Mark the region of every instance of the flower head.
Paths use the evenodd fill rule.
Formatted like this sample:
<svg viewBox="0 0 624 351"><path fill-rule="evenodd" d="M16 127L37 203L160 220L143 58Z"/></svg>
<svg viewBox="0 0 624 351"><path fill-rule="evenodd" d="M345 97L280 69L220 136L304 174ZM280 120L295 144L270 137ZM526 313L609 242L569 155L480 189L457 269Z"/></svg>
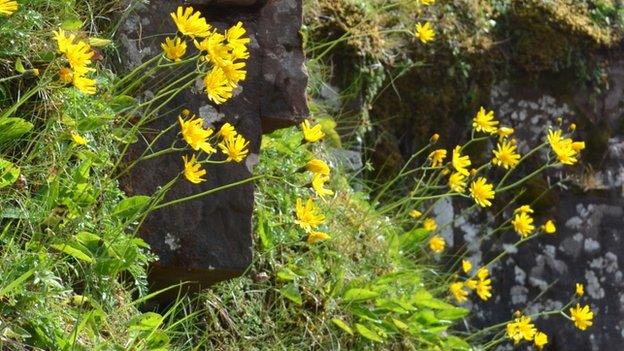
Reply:
<svg viewBox="0 0 624 351"><path fill-rule="evenodd" d="M460 173L466 176L470 174L467 168L471 165L471 162L469 156L461 156L461 147L457 146L453 149L452 156L452 165L455 170Z"/></svg>
<svg viewBox="0 0 624 351"><path fill-rule="evenodd" d="M326 195L333 195L334 193L332 190L325 188L325 183L330 180L328 179L331 178L327 175L320 174L316 174L313 176L312 183L312 187L317 195L323 197Z"/></svg>
<svg viewBox="0 0 624 351"><path fill-rule="evenodd" d="M201 15L199 11L195 12L192 7L183 8L182 6L179 6L176 12L170 14L179 32L192 38L199 37L206 37L210 35L212 28Z"/></svg>
<svg viewBox="0 0 624 351"><path fill-rule="evenodd" d="M11 15L18 10L18 4L16 1L10 0L0 0L0 14L7 16Z"/></svg>
<svg viewBox="0 0 624 351"><path fill-rule="evenodd" d="M235 26L232 27L227 30L225 36L227 43L228 47L230 48L235 59L243 59L248 58L249 54L247 50L247 46L250 42L250 38L244 36L246 32L242 22L238 22Z"/></svg>
<svg viewBox="0 0 624 351"><path fill-rule="evenodd" d="M76 143L78 145L86 145L88 142L85 138L78 133L74 131L71 131L71 137L75 144Z"/></svg>
<svg viewBox="0 0 624 351"><path fill-rule="evenodd" d="M494 112L492 111L487 112L482 106L476 115L473 120L473 124L472 125L475 130L483 132L490 134L496 134L498 130L497 126L499 122L494 119Z"/></svg>
<svg viewBox="0 0 624 351"><path fill-rule="evenodd" d="M78 75L74 74L73 79L73 85L81 92L87 95L94 95L96 92L96 81L93 79L88 78Z"/></svg>
<svg viewBox="0 0 624 351"><path fill-rule="evenodd" d="M422 212L416 209L412 209L409 214L412 218L416 219L422 216Z"/></svg>
<svg viewBox="0 0 624 351"><path fill-rule="evenodd" d="M554 234L556 231L556 227L554 222L552 221L554 220L549 220L542 226L542 230L547 234Z"/></svg>
<svg viewBox="0 0 624 351"><path fill-rule="evenodd" d="M425 22L424 24L418 23L416 24L415 29L415 34L416 38L420 40L423 43L427 43L434 40L435 36L435 32L429 22Z"/></svg>
<svg viewBox="0 0 624 351"><path fill-rule="evenodd" d="M490 200L494 198L495 194L492 184L488 184L486 179L484 177L480 177L475 181L471 183L470 190L470 194L478 205L482 207L488 207L492 205Z"/></svg>
<svg viewBox="0 0 624 351"><path fill-rule="evenodd" d="M68 62L71 68L77 73L81 75L86 73L91 70L86 67L92 63L92 59L95 53L91 49L90 45L82 41L80 41L75 44L71 44L67 46L65 53Z"/></svg>
<svg viewBox="0 0 624 351"><path fill-rule="evenodd" d="M229 47L225 43L225 36L217 32L212 32L208 37L204 39L200 42L194 40L194 44L198 50L205 54L202 58L204 60L212 63L217 66L222 67L227 60L233 60Z"/></svg>
<svg viewBox="0 0 624 351"><path fill-rule="evenodd" d="M313 244L317 242L325 241L331 239L331 236L326 233L318 231L313 231L311 232L310 232L306 240L307 244Z"/></svg>
<svg viewBox="0 0 624 351"><path fill-rule="evenodd" d="M225 139L220 143L218 145L222 152L228 156L226 160L227 161L241 162L248 155L249 151L247 148L249 144L242 135L239 134L234 137Z"/></svg>
<svg viewBox="0 0 624 351"><path fill-rule="evenodd" d="M182 57L186 54L187 46L186 42L181 39L182 38L176 37L173 39L167 37L164 43L161 43L161 48L162 48L166 58L173 61L180 61Z"/></svg>
<svg viewBox="0 0 624 351"><path fill-rule="evenodd" d="M516 344L523 340L532 341L534 338L537 330L532 322L530 317L522 315L516 317L513 321L508 323L506 327L508 337L513 340L514 344Z"/></svg>
<svg viewBox="0 0 624 351"><path fill-rule="evenodd" d="M462 193L465 191L466 185L466 180L465 182L466 177L462 174L458 172L453 172L449 178L448 185L450 189L458 193Z"/></svg>
<svg viewBox="0 0 624 351"><path fill-rule="evenodd" d="M514 218L511 222L513 226L515 231L523 238L524 238L531 234L535 228L533 224L533 219L528 213L524 212L520 212L515 214Z"/></svg>
<svg viewBox="0 0 624 351"><path fill-rule="evenodd" d="M443 149L437 149L430 153L428 157L431 162L431 166L434 167L438 167L442 165L445 158L446 158L447 154L447 150Z"/></svg>
<svg viewBox="0 0 624 351"><path fill-rule="evenodd" d="M312 159L306 163L306 169L311 172L317 174L325 175L329 175L330 173L330 169L328 165L323 160L317 159Z"/></svg>
<svg viewBox="0 0 624 351"><path fill-rule="evenodd" d="M497 144L497 149L493 150L494 157L492 161L495 165L504 167L506 169L513 168L518 164L520 159L520 155L516 151L516 147L515 143L511 141L503 140Z"/></svg>
<svg viewBox="0 0 624 351"><path fill-rule="evenodd" d="M208 98L217 104L221 104L225 102L231 98L233 94L233 88L226 76L224 72L220 67L216 66L206 75L204 79L205 87Z"/></svg>
<svg viewBox="0 0 624 351"><path fill-rule="evenodd" d="M570 309L570 317L574 323L577 328L584 331L589 327L593 325L592 318L593 320L593 313L588 305L586 305L581 308L580 304L577 303L576 307Z"/></svg>
<svg viewBox="0 0 624 351"><path fill-rule="evenodd" d="M312 199L308 199L305 205L304 205L302 200L299 197L296 201L296 206L295 210L297 219L296 223L307 232L310 232L319 225L323 223L325 219L324 215L318 213L319 209L315 205Z"/></svg>
<svg viewBox="0 0 624 351"><path fill-rule="evenodd" d="M301 124L302 132L303 130L304 139L309 142L315 142L323 138L325 135L322 131L322 126L319 124L312 126L308 120L304 120Z"/></svg>
<svg viewBox="0 0 624 351"><path fill-rule="evenodd" d="M575 293L578 297L582 297L584 294L584 287L582 283L576 283L575 288Z"/></svg>
<svg viewBox="0 0 624 351"><path fill-rule="evenodd" d="M534 343L536 347L540 350L548 343L548 335L542 332L537 332L534 337Z"/></svg>
<svg viewBox="0 0 624 351"><path fill-rule="evenodd" d="M482 300L487 301L492 296L491 292L492 288L491 284L491 280L489 277L489 271L484 266L477 271L477 277L476 284L474 284L474 288L476 293Z"/></svg>
<svg viewBox="0 0 624 351"><path fill-rule="evenodd" d="M444 250L446 243L444 239L444 238L439 235L435 235L430 239L429 244L429 246L432 251L436 253L440 253Z"/></svg>
<svg viewBox="0 0 624 351"><path fill-rule="evenodd" d="M456 282L454 283L453 283L449 286L449 290L455 299L458 303L462 303L466 301L467 299L468 293L464 288L464 283L462 282Z"/></svg>
<svg viewBox="0 0 624 351"><path fill-rule="evenodd" d="M72 83L73 81L73 76L74 76L73 72L70 68L66 67L62 67L59 71L59 76L60 80L64 83Z"/></svg>
<svg viewBox="0 0 624 351"><path fill-rule="evenodd" d="M182 157L184 164L184 168L183 172L186 179L190 181L191 183L198 184L205 181L202 177L206 174L206 170L202 169L201 164L199 164L197 160L196 155L191 156L190 161L186 155Z"/></svg>
<svg viewBox="0 0 624 351"><path fill-rule="evenodd" d="M220 66L224 73L231 86L236 87L240 81L245 80L246 76L246 72L245 68L246 64L245 62L234 62L227 60Z"/></svg>
<svg viewBox="0 0 624 351"><path fill-rule="evenodd" d="M514 133L514 129L509 127L500 127L497 129L497 133L500 139L502 139L508 137Z"/></svg>
<svg viewBox="0 0 624 351"><path fill-rule="evenodd" d="M215 132L210 128L205 129L203 126L203 120L193 115L191 118L185 121L182 116L178 116L182 135L183 138L193 150L201 150L208 154L216 153L216 149L206 140Z"/></svg>
<svg viewBox="0 0 624 351"><path fill-rule="evenodd" d="M223 138L225 139L232 138L237 135L237 132L234 127L230 123L226 123L224 124L223 124L219 131L219 135Z"/></svg>
<svg viewBox="0 0 624 351"><path fill-rule="evenodd" d="M514 214L519 213L526 213L530 214L534 213L533 209L529 206L531 205L522 205L514 210Z"/></svg>
<svg viewBox="0 0 624 351"><path fill-rule="evenodd" d="M562 138L562 130L549 130L548 133L547 139L554 153L559 161L560 162L565 165L574 165L577 161L577 156L579 151L584 147L584 143L580 144L582 142L577 142L576 146L573 146L574 142L569 138Z"/></svg>
<svg viewBox="0 0 624 351"><path fill-rule="evenodd" d="M463 272L467 274L468 273L472 270L472 264L469 260L463 259L462 262L462 268Z"/></svg>
<svg viewBox="0 0 624 351"><path fill-rule="evenodd" d="M430 231L434 231L437 229L437 225L436 221L432 218L426 218L423 223L423 228L426 230Z"/></svg>

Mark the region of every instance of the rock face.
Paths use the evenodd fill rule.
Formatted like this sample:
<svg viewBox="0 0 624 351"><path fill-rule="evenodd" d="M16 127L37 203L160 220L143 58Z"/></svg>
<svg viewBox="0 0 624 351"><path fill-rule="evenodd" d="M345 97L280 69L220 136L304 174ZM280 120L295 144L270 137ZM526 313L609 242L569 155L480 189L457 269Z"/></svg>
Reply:
<svg viewBox="0 0 624 351"><path fill-rule="evenodd" d="M241 21L251 39L247 78L241 85L242 89L229 102L219 106L211 105L199 88L191 89L179 95L163 111L170 111L148 125L144 137L130 148L130 158L138 156L158 132L175 123L182 108L186 108L204 119L205 124L218 128L225 122L231 123L250 143L250 154L245 162L238 164L230 163L208 167L207 181L199 185L180 180L167 195L166 201L188 196L250 177L257 160L262 133L298 123L308 114L305 92L307 82L300 34L302 5L300 0L272 0L266 1L222 0L218 1L195 1L192 6L206 17L210 23L221 31ZM150 270L150 279L156 289L186 281L193 281L202 286L242 274L252 261L252 236L253 184L247 183L200 199L165 208L152 213L142 226L140 233L158 256L158 260ZM169 15L179 6L188 4L182 1L154 0L148 5L140 5L123 23L118 35L123 47L123 62L127 71L161 52L160 45L166 35L175 33L176 29ZM151 194L178 174L182 168L181 153L172 153L138 164L123 181L125 189L130 195ZM175 128L156 143L156 149L168 148L178 135L179 128ZM149 87L145 87L145 95L150 96Z"/></svg>

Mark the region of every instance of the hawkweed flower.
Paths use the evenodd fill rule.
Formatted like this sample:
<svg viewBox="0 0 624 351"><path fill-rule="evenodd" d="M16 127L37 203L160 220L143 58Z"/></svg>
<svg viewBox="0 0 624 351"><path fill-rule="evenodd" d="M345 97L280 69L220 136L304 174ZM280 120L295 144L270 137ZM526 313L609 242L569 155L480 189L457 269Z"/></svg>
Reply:
<svg viewBox="0 0 624 351"><path fill-rule="evenodd" d="M484 266L477 271L477 280L473 283L475 292L482 300L487 301L492 296L491 291L492 289L491 280L489 277L489 271Z"/></svg>
<svg viewBox="0 0 624 351"><path fill-rule="evenodd" d="M492 184L487 183L487 181L484 177L480 177L475 181L471 183L470 190L470 194L478 205L482 207L488 207L492 205L490 200L494 198L495 194Z"/></svg>
<svg viewBox="0 0 624 351"><path fill-rule="evenodd" d="M325 241L331 239L331 236L324 232L317 231L313 231L311 232L310 232L306 240L307 244L313 244L318 242Z"/></svg>
<svg viewBox="0 0 624 351"><path fill-rule="evenodd" d="M249 143L242 135L237 135L234 137L225 139L220 143L218 145L222 152L228 156L226 161L240 162L248 155L249 151L247 148Z"/></svg>
<svg viewBox="0 0 624 351"><path fill-rule="evenodd" d="M11 15L18 10L18 4L16 1L10 0L0 0L0 14L7 16Z"/></svg>
<svg viewBox="0 0 624 351"><path fill-rule="evenodd" d="M583 331L589 327L593 325L592 318L593 320L593 313L588 305L582 307L577 303L576 307L570 309L570 317L574 324L577 328Z"/></svg>
<svg viewBox="0 0 624 351"><path fill-rule="evenodd" d="M227 123L223 124L219 131L219 135L224 139L232 138L236 136L237 132L234 127L230 123Z"/></svg>
<svg viewBox="0 0 624 351"><path fill-rule="evenodd" d="M529 206L531 205L522 205L514 210L514 214L519 213L524 213L533 214L534 212L534 210Z"/></svg>
<svg viewBox="0 0 624 351"><path fill-rule="evenodd" d="M428 231L435 231L437 228L437 224L435 220L435 219L428 217L430 218L426 218L423 223L423 228Z"/></svg>
<svg viewBox="0 0 624 351"><path fill-rule="evenodd" d="M249 54L247 50L247 46L250 42L250 38L244 36L246 32L242 22L238 22L235 26L233 26L227 30L225 36L227 44L231 51L234 59L245 59L249 57Z"/></svg>
<svg viewBox="0 0 624 351"><path fill-rule="evenodd" d="M458 193L464 193L466 185L466 180L465 182L466 177L462 174L458 172L453 172L449 178L448 185L450 189Z"/></svg>
<svg viewBox="0 0 624 351"><path fill-rule="evenodd" d="M86 67L92 63L92 59L95 53L91 49L90 45L82 41L80 41L75 44L69 45L66 50L65 55L70 66L75 72L81 75L93 70Z"/></svg>
<svg viewBox="0 0 624 351"><path fill-rule="evenodd" d="M96 81L93 79L88 78L78 75L74 74L73 79L73 84L78 90L87 95L94 95L96 92Z"/></svg>
<svg viewBox="0 0 624 351"><path fill-rule="evenodd" d="M70 134L73 141L75 143L78 145L86 145L88 142L85 138L78 133L72 130Z"/></svg>
<svg viewBox="0 0 624 351"><path fill-rule="evenodd" d="M205 76L204 81L205 87L208 98L217 104L221 104L225 102L231 98L233 94L233 88L226 77L225 74L221 68L216 66Z"/></svg>
<svg viewBox="0 0 624 351"><path fill-rule="evenodd" d="M506 327L507 335L512 341L516 344L523 340L532 341L534 338L537 331L529 316L520 315L512 321L508 323Z"/></svg>
<svg viewBox="0 0 624 351"><path fill-rule="evenodd" d="M66 35L64 30L62 29L57 30L59 31L53 31L55 41L57 42L58 52L64 54L66 53L69 47L69 46L73 45L73 41L75 40L76 36L72 34L68 36Z"/></svg>
<svg viewBox="0 0 624 351"><path fill-rule="evenodd" d="M508 137L514 133L514 129L509 127L500 127L497 129L497 133L500 139L503 139Z"/></svg>
<svg viewBox="0 0 624 351"><path fill-rule="evenodd" d="M542 226L542 230L547 234L553 234L556 232L556 228L555 224L553 220L549 220Z"/></svg>
<svg viewBox="0 0 624 351"><path fill-rule="evenodd" d="M165 57L170 60L175 61L180 61L186 53L187 49L187 45L185 41L178 37L176 37L173 39L167 37L164 43L160 43L163 50Z"/></svg>
<svg viewBox="0 0 624 351"><path fill-rule="evenodd" d="M433 151L429 154L428 158L431 162L431 166L434 167L438 167L442 165L445 158L446 158L447 154L447 150L443 149L438 149Z"/></svg>
<svg viewBox="0 0 624 351"><path fill-rule="evenodd" d="M490 134L496 134L498 130L497 126L499 122L494 119L494 112L492 111L487 112L482 106L477 113L473 120L473 124L472 125L475 131L482 132Z"/></svg>
<svg viewBox="0 0 624 351"><path fill-rule="evenodd" d="M203 126L203 120L193 115L190 119L184 120L181 115L178 117L181 129L182 137L194 151L201 150L208 154L216 153L216 149L206 140L215 132L210 128L205 129Z"/></svg>
<svg viewBox="0 0 624 351"><path fill-rule="evenodd" d="M571 147L576 153L578 153L583 150L585 149L585 142L583 141L574 141L576 142L572 142Z"/></svg>
<svg viewBox="0 0 624 351"><path fill-rule="evenodd" d="M312 159L306 163L306 169L311 172L316 174L327 175L327 177L330 173L330 169L328 165L323 160L317 159Z"/></svg>
<svg viewBox="0 0 624 351"><path fill-rule="evenodd" d="M183 8L182 6L179 6L176 12L170 14L179 32L192 38L199 37L206 37L211 34L212 28L201 15L199 11L195 12L192 7Z"/></svg>
<svg viewBox="0 0 624 351"><path fill-rule="evenodd" d="M331 178L327 175L320 174L316 174L313 176L312 183L312 187L315 192L318 196L323 197L326 195L333 195L334 193L332 190L325 188L325 183Z"/></svg>
<svg viewBox="0 0 624 351"><path fill-rule="evenodd" d="M520 159L520 155L516 151L516 147L515 143L511 141L503 140L497 144L497 148L493 151L494 157L492 161L495 165L500 166L506 169L513 168L518 164Z"/></svg>
<svg viewBox="0 0 624 351"><path fill-rule="evenodd" d="M414 209L409 212L409 216L415 219L416 219L422 216L422 212L421 212L418 210Z"/></svg>
<svg viewBox="0 0 624 351"><path fill-rule="evenodd" d="M444 239L444 238L439 235L435 235L430 239L429 244L429 246L431 250L435 253L441 253L445 248L446 243Z"/></svg>
<svg viewBox="0 0 624 351"><path fill-rule="evenodd" d="M454 282L456 283L452 283L449 287L449 290L455 299L458 303L462 303L466 301L467 299L468 293L469 292L464 289L464 283L462 282Z"/></svg>
<svg viewBox="0 0 624 351"><path fill-rule="evenodd" d="M548 335L542 332L537 332L534 337L534 344L540 351L548 342Z"/></svg>
<svg viewBox="0 0 624 351"><path fill-rule="evenodd" d="M199 164L197 160L196 155L191 155L190 161L186 155L182 156L184 164L184 168L183 172L186 179L192 183L197 184L206 181L202 177L206 174L206 170L202 169L201 164Z"/></svg>
<svg viewBox="0 0 624 351"><path fill-rule="evenodd" d="M435 0L420 0L423 5L433 5L435 2Z"/></svg>
<svg viewBox="0 0 624 351"><path fill-rule="evenodd" d="M226 59L220 67L223 71L226 78L231 86L236 87L240 81L245 80L246 76L246 72L245 68L246 64L245 62L233 62Z"/></svg>
<svg viewBox="0 0 624 351"><path fill-rule="evenodd" d="M461 156L461 147L457 146L453 149L452 156L452 160L451 162L454 169L465 176L469 176L469 172L467 168L471 165L471 162L469 156Z"/></svg>
<svg viewBox="0 0 624 351"><path fill-rule="evenodd" d="M226 60L231 60L232 58L229 47L225 43L225 36L222 34L216 32L212 32L208 37L204 39L200 42L194 41L194 44L199 51L206 54L201 58L204 60L212 63L217 66L222 67Z"/></svg>
<svg viewBox="0 0 624 351"><path fill-rule="evenodd" d="M577 161L577 155L580 150L581 144L577 144L576 149L573 146L574 142L569 138L562 138L562 130L549 130L548 133L547 140L550 145L552 150L556 156L559 162L565 165L574 165ZM584 147L584 142L581 146Z"/></svg>
<svg viewBox="0 0 624 351"><path fill-rule="evenodd" d="M308 120L304 120L300 125L303 133L304 139L308 142L315 142L323 138L325 135L322 131L322 126L319 124L312 126Z"/></svg>
<svg viewBox="0 0 624 351"><path fill-rule="evenodd" d="M319 213L319 209L315 205L312 199L310 197L307 201L304 206L302 199L298 198L296 201L295 210L297 219L295 222L302 228L307 232L310 232L319 225L323 223L325 219L325 216Z"/></svg>
<svg viewBox="0 0 624 351"><path fill-rule="evenodd" d="M434 40L435 36L435 32L429 22L425 22L424 24L418 23L416 24L415 29L415 37L421 41L423 43L427 43Z"/></svg>
<svg viewBox="0 0 624 351"><path fill-rule="evenodd" d="M462 262L462 269L464 273L468 274L472 269L472 264L469 260L463 259Z"/></svg>
<svg viewBox="0 0 624 351"><path fill-rule="evenodd" d="M576 283L575 288L575 292L576 296L581 297L584 295L584 287L582 283Z"/></svg>
<svg viewBox="0 0 624 351"><path fill-rule="evenodd" d="M74 76L73 72L70 68L66 67L64 67L59 70L59 78L62 82L67 84L73 82L73 76Z"/></svg>
<svg viewBox="0 0 624 351"><path fill-rule="evenodd" d="M533 218L526 212L520 212L515 214L514 219L510 222L513 226L515 231L523 238L524 238L531 234L535 228L533 224Z"/></svg>

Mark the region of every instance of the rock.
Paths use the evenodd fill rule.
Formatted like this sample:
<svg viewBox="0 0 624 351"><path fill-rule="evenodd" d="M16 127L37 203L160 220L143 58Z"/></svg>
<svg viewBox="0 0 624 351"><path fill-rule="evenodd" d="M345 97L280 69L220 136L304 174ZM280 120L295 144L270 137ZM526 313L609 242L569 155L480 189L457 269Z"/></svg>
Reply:
<svg viewBox="0 0 624 351"><path fill-rule="evenodd" d="M301 38L299 32L302 21L302 5L300 0L278 0L265 2L238 0L233 1L195 1L193 7L202 12L211 24L221 31L241 20L251 39L247 78L241 85L242 89L233 99L220 106L211 105L200 89L191 89L179 95L163 111L172 111L146 126L151 130L160 131L174 123L182 108L187 108L204 119L206 124L219 128L227 120L250 141L250 155L245 162L238 164L229 163L208 168L207 181L197 186L184 180L178 181L168 194L165 201L181 198L251 177L253 165L258 161L261 133L296 124L308 115L305 91L307 82ZM247 183L203 198L165 208L152 213L141 226L140 234L150 245L158 260L151 268L149 278L155 289L170 286L181 281L192 281L204 286L242 274L252 261L252 238L253 184ZM141 6L124 21L119 32L124 68L128 70L160 52L160 45L165 33L175 33L176 29L168 14L186 2L166 0L154 0L148 5ZM122 181L128 195L150 194L176 176L182 168L181 153L173 153L140 163ZM145 132L144 138L131 147L129 158L136 158L157 133ZM176 128L156 142L156 150L168 147L177 136L180 129ZM256 5L252 7L216 7L201 4L235 5L239 6Z"/></svg>

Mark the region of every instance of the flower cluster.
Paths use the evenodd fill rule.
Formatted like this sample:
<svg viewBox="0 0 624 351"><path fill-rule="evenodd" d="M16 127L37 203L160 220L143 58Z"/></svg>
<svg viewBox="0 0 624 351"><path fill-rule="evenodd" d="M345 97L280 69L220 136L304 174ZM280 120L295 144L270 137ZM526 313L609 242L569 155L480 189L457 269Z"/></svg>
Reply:
<svg viewBox="0 0 624 351"><path fill-rule="evenodd" d="M246 31L241 22L221 33L206 22L199 11L195 11L192 7L178 7L176 12L170 14L178 30L178 35L173 38L167 37L161 45L165 58L177 62L181 61L186 54L188 45L186 39L192 40L193 45L199 52L200 61L206 64L206 72L203 79L206 93L209 99L217 104L222 104L230 99L240 82L246 79L246 60L249 56L248 46L250 39L246 36Z"/></svg>
<svg viewBox="0 0 624 351"><path fill-rule="evenodd" d="M60 80L65 83L71 83L80 91L88 95L92 95L96 93L96 83L95 79L89 78L88 75L96 70L90 67L94 53L88 43L82 40L77 40L76 35L74 34L67 35L63 29L60 29L53 34L58 47L58 52L64 55L69 66L62 67L59 72Z"/></svg>
<svg viewBox="0 0 624 351"><path fill-rule="evenodd" d="M547 140L550 145L553 152L561 164L568 165L574 165L578 160L578 155L585 147L585 143L582 141L574 141L570 138L566 138L562 136L562 132L560 129L554 130L550 129L548 132Z"/></svg>

